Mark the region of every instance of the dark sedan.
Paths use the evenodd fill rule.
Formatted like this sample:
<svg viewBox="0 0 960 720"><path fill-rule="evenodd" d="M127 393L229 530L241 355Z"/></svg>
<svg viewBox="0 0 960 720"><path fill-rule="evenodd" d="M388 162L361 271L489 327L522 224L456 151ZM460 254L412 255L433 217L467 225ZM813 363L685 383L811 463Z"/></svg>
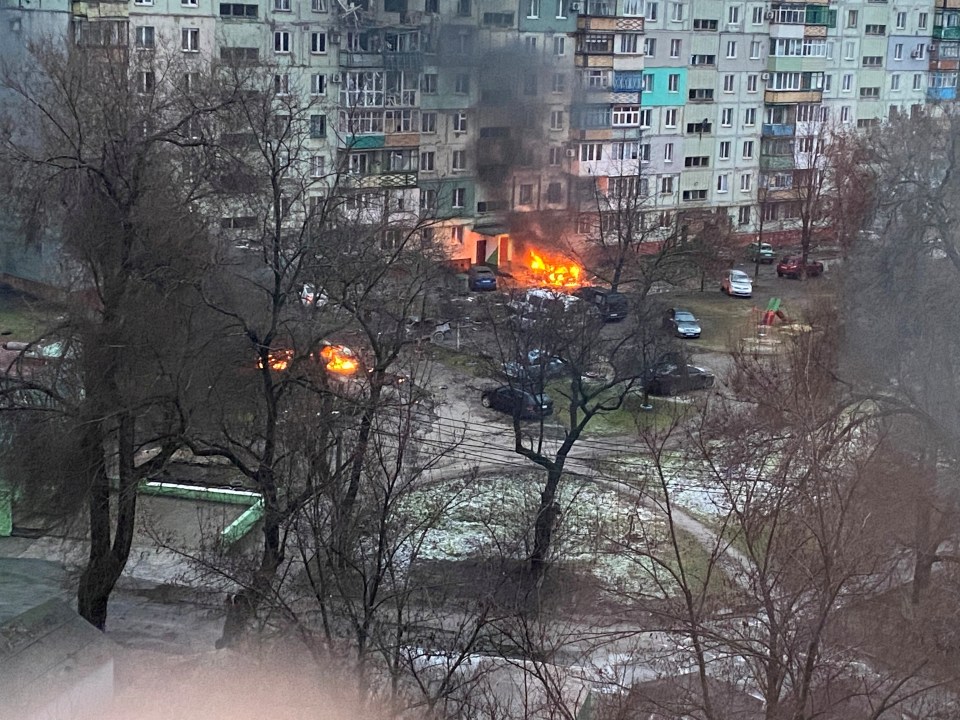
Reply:
<svg viewBox="0 0 960 720"><path fill-rule="evenodd" d="M469 289L473 291L493 290L497 290L497 279L496 275L492 269L483 265L475 265L469 268L468 275Z"/></svg>
<svg viewBox="0 0 960 720"><path fill-rule="evenodd" d="M647 391L652 395L670 396L685 392L709 388L714 385L715 377L709 370L696 366L684 364L663 363L652 368L645 373L644 380Z"/></svg>
<svg viewBox="0 0 960 720"><path fill-rule="evenodd" d="M518 381L525 384L536 384L546 379L559 377L565 374L566 364L562 359L542 353L539 349L529 350L526 356L516 361L504 362L502 368L504 374L508 379Z"/></svg>
<svg viewBox="0 0 960 720"><path fill-rule="evenodd" d="M497 388L483 391L481 398L481 402L484 407L495 409L519 419L537 419L547 417L553 413L553 400L544 393L534 393L521 388L505 385Z"/></svg>
<svg viewBox="0 0 960 720"><path fill-rule="evenodd" d="M701 327L699 322L693 314L688 311L677 308L672 308L667 311L664 321L664 327L677 336L681 338L699 338L701 334Z"/></svg>

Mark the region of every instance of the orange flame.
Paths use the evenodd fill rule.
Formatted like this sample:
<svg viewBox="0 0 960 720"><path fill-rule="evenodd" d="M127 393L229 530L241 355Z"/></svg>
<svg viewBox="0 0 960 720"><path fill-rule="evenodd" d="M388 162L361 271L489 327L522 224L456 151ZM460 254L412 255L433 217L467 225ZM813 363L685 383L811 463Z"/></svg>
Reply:
<svg viewBox="0 0 960 720"><path fill-rule="evenodd" d="M327 371L338 374L348 376L355 374L359 367L359 362L351 349L341 345L326 345L320 351L320 357L326 363L325 367Z"/></svg>
<svg viewBox="0 0 960 720"><path fill-rule="evenodd" d="M293 357L293 351L288 349L271 351L268 355L267 360L270 369L278 372L285 371L291 364ZM263 369L263 361L258 359L257 365L258 369Z"/></svg>
<svg viewBox="0 0 960 720"><path fill-rule="evenodd" d="M581 269L578 265L570 261L561 260L557 263L546 261L536 252L531 251L530 268L537 281L542 284L555 287L579 286Z"/></svg>

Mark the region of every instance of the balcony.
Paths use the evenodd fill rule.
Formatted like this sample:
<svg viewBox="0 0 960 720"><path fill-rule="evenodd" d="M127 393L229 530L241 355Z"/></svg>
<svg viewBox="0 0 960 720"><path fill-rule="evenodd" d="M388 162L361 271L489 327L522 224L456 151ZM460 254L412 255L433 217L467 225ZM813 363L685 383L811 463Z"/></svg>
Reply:
<svg viewBox="0 0 960 720"><path fill-rule="evenodd" d="M766 90L764 93L764 102L770 104L787 104L810 103L817 103L821 102L822 96L822 90Z"/></svg>
<svg viewBox="0 0 960 720"><path fill-rule="evenodd" d="M613 80L613 92L630 92L637 93L641 92L643 83L642 72L615 72Z"/></svg>
<svg viewBox="0 0 960 720"><path fill-rule="evenodd" d="M795 126L791 124L763 123L761 134L765 137L793 137L795 130Z"/></svg>
<svg viewBox="0 0 960 720"><path fill-rule="evenodd" d="M957 87L941 87L939 88L927 88L926 93L927 100L934 101L951 101L957 99Z"/></svg>
<svg viewBox="0 0 960 720"><path fill-rule="evenodd" d="M346 178L348 186L352 188L363 189L384 189L409 188L416 187L418 175L416 172L399 172L395 173L371 174L364 175L356 174L349 174Z"/></svg>
<svg viewBox="0 0 960 720"><path fill-rule="evenodd" d="M935 39L948 40L960 40L960 26L942 26L934 25L932 33L932 37Z"/></svg>
<svg viewBox="0 0 960 720"><path fill-rule="evenodd" d="M341 52L339 56L341 66L345 68L383 68L383 59L381 53L361 52Z"/></svg>
<svg viewBox="0 0 960 720"><path fill-rule="evenodd" d="M403 71L407 70L417 72L421 71L423 64L423 56L421 52L384 52L382 60L383 66L386 70Z"/></svg>
<svg viewBox="0 0 960 720"><path fill-rule="evenodd" d="M761 155L759 159L761 172L778 171L785 171L794 169L795 163L793 155Z"/></svg>

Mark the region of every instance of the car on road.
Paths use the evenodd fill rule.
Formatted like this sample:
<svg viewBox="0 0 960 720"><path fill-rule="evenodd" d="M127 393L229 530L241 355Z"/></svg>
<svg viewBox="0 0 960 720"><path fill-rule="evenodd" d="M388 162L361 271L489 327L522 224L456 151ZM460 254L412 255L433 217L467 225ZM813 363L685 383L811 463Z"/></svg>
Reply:
<svg viewBox="0 0 960 720"><path fill-rule="evenodd" d="M491 291L497 289L497 277L493 270L487 266L483 265L472 265L468 271L468 283L470 291Z"/></svg>
<svg viewBox="0 0 960 720"><path fill-rule="evenodd" d="M617 321L622 320L627 316L629 309L628 301L625 295L604 288L592 286L584 286L574 290L573 295L588 303L598 311L605 322Z"/></svg>
<svg viewBox="0 0 960 720"><path fill-rule="evenodd" d="M721 282L721 291L725 292L728 296L732 296L748 298L752 297L752 282L749 276L744 272L740 270L728 270L725 273Z"/></svg>
<svg viewBox="0 0 960 720"><path fill-rule="evenodd" d="M539 384L544 380L561 376L565 373L566 367L565 361L558 357L543 352L539 349L532 349L516 360L503 363L502 368L503 373L509 380L518 381L523 384L530 385Z"/></svg>
<svg viewBox="0 0 960 720"><path fill-rule="evenodd" d="M485 407L495 409L508 414L518 419L537 419L550 416L553 411L553 400L547 395L543 393L535 393L522 388L504 385L499 387L482 391L481 404Z"/></svg>
<svg viewBox="0 0 960 720"><path fill-rule="evenodd" d="M757 262L770 264L774 262L775 258L775 251L770 243L754 242L747 245L747 256L751 262Z"/></svg>
<svg viewBox="0 0 960 720"><path fill-rule="evenodd" d="M805 266L801 256L797 255L789 255L783 257L777 265L776 270L778 277L785 277L799 279L803 274L807 277L815 277L823 274L824 270L824 264L820 261L808 259Z"/></svg>
<svg viewBox="0 0 960 720"><path fill-rule="evenodd" d="M664 320L664 327L678 337L683 338L699 338L701 334L701 326L695 316L689 311L678 308L670 308L666 313Z"/></svg>
<svg viewBox="0 0 960 720"><path fill-rule="evenodd" d="M669 396L691 391L709 388L714 385L715 377L712 372L704 368L684 363L670 362L661 362L645 372L642 379L647 392L652 395Z"/></svg>

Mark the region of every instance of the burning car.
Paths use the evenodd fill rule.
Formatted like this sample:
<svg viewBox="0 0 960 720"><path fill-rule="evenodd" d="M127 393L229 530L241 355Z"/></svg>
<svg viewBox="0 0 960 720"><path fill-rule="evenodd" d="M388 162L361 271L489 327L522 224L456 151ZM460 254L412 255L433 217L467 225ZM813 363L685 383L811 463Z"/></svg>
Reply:
<svg viewBox="0 0 960 720"><path fill-rule="evenodd" d="M562 259L557 260L546 259L540 254L531 250L529 264L529 270L534 285L558 288L572 287L579 287L582 270L579 265L571 261Z"/></svg>

